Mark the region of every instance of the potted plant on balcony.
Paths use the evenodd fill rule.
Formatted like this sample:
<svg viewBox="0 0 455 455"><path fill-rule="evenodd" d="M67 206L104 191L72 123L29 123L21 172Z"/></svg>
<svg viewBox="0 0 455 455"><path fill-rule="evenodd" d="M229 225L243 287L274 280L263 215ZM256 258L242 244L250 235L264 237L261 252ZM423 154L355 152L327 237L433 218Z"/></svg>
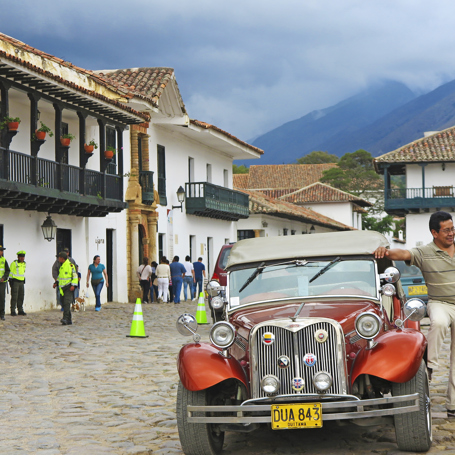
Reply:
<svg viewBox="0 0 455 455"><path fill-rule="evenodd" d="M33 138L35 140L45 140L46 134L47 132L49 135L49 137L53 137L53 133L51 129L41 121L40 122L41 125L40 128L36 129Z"/></svg>
<svg viewBox="0 0 455 455"><path fill-rule="evenodd" d="M111 160L116 153L116 151L115 147L110 146L109 145L104 153L105 158L109 160Z"/></svg>
<svg viewBox="0 0 455 455"><path fill-rule="evenodd" d="M62 135L60 139L61 143L62 146L67 147L69 146L71 141L75 139L75 136L70 133Z"/></svg>
<svg viewBox="0 0 455 455"><path fill-rule="evenodd" d="M88 144L84 144L85 153L90 154L92 154L94 150L98 148L98 144L92 139Z"/></svg>
<svg viewBox="0 0 455 455"><path fill-rule="evenodd" d="M4 129L5 127L10 131L17 131L19 125L21 121L19 117L13 117L5 116L0 124L0 129Z"/></svg>

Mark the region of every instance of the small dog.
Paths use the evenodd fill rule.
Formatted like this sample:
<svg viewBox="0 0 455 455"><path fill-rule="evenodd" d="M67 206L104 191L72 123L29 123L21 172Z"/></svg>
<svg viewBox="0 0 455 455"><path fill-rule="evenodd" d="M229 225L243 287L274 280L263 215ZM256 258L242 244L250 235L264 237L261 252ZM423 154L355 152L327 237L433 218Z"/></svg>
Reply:
<svg viewBox="0 0 455 455"><path fill-rule="evenodd" d="M76 297L75 302L72 303L72 311L77 311L75 312L81 311L85 311L85 307L86 301L85 297L81 296L77 298Z"/></svg>

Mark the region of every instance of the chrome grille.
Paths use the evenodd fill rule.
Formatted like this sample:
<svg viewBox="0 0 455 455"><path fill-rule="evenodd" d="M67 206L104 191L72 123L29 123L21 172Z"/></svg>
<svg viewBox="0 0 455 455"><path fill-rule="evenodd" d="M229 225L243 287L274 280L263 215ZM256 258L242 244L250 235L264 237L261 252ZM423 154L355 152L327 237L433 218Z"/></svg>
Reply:
<svg viewBox="0 0 455 455"><path fill-rule="evenodd" d="M315 388L312 382L313 375L319 371L326 371L333 377L333 385L324 393L331 394L346 394L345 350L342 332L338 322L326 320L297 321L302 328L291 330L285 327L291 325L291 320L277 322L273 325L259 324L252 333L251 347L253 356L252 381L253 397L258 398L267 396L260 387L260 381L265 375L270 374L277 376L281 383L279 394L315 394L319 393ZM301 393L292 389L292 379L299 376L305 380L305 386ZM317 359L316 364L311 367L306 366L303 361L304 356L309 353L314 354ZM328 334L327 340L322 343L316 341L314 334L319 329L325 330ZM268 332L275 334L275 341L270 346L262 343L263 335ZM278 358L284 355L290 359L290 367L283 369L278 366Z"/></svg>

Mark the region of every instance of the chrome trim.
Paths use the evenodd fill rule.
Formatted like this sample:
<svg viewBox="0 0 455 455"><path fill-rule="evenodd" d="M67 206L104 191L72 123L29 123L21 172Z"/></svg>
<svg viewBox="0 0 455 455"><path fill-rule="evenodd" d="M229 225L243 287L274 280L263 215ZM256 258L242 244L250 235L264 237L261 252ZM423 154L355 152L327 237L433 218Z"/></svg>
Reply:
<svg viewBox="0 0 455 455"><path fill-rule="evenodd" d="M330 373L334 383L327 393L342 395L347 394L347 369L344 336L341 325L337 321L326 318L298 318L294 323L287 318L258 323L250 332L250 386L253 399L263 397L264 394L260 387L260 381L265 375L270 374L276 375L281 381L280 395L301 395L305 393L318 394L312 382L313 373L323 370ZM260 340L262 332L275 331L275 341L273 345L263 346ZM314 331L323 328L329 333L328 341L319 344L314 338ZM302 377L305 382L305 390L298 392L292 390L291 382L294 377ZM280 355L286 355L292 360L289 368L283 370L278 367L276 361ZM303 356L308 353L316 354L317 362L315 366L309 367L303 365Z"/></svg>
<svg viewBox="0 0 455 455"><path fill-rule="evenodd" d="M420 395L417 393L408 395L362 400L334 402L321 402L323 412L322 421L351 419L388 416L418 411L420 408L419 401ZM214 424L223 423L271 423L271 404L263 405L241 405L231 406L187 406L188 418L188 423L210 423ZM392 405L411 401L412 404L403 406L378 409L366 410L363 408L371 406L377 406ZM209 416L196 417L192 416L194 412L209 412ZM259 416L245 416L245 413L255 412L256 413L261 412L265 414ZM217 413L231 413L236 415L227 416L225 415L218 417L213 415ZM355 408L355 411L341 412L334 412L348 408Z"/></svg>

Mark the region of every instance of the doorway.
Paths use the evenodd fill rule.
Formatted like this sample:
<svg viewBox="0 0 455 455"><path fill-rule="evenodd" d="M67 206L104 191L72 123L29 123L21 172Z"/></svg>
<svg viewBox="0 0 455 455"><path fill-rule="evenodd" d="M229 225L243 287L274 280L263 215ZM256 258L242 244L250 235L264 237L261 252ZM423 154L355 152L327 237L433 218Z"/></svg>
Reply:
<svg viewBox="0 0 455 455"><path fill-rule="evenodd" d="M71 229L65 229L57 228L56 243L56 254L59 255L57 254L61 252L66 248L70 249L69 250L69 256L72 257L72 240ZM74 259L77 264L77 260L75 257Z"/></svg>

